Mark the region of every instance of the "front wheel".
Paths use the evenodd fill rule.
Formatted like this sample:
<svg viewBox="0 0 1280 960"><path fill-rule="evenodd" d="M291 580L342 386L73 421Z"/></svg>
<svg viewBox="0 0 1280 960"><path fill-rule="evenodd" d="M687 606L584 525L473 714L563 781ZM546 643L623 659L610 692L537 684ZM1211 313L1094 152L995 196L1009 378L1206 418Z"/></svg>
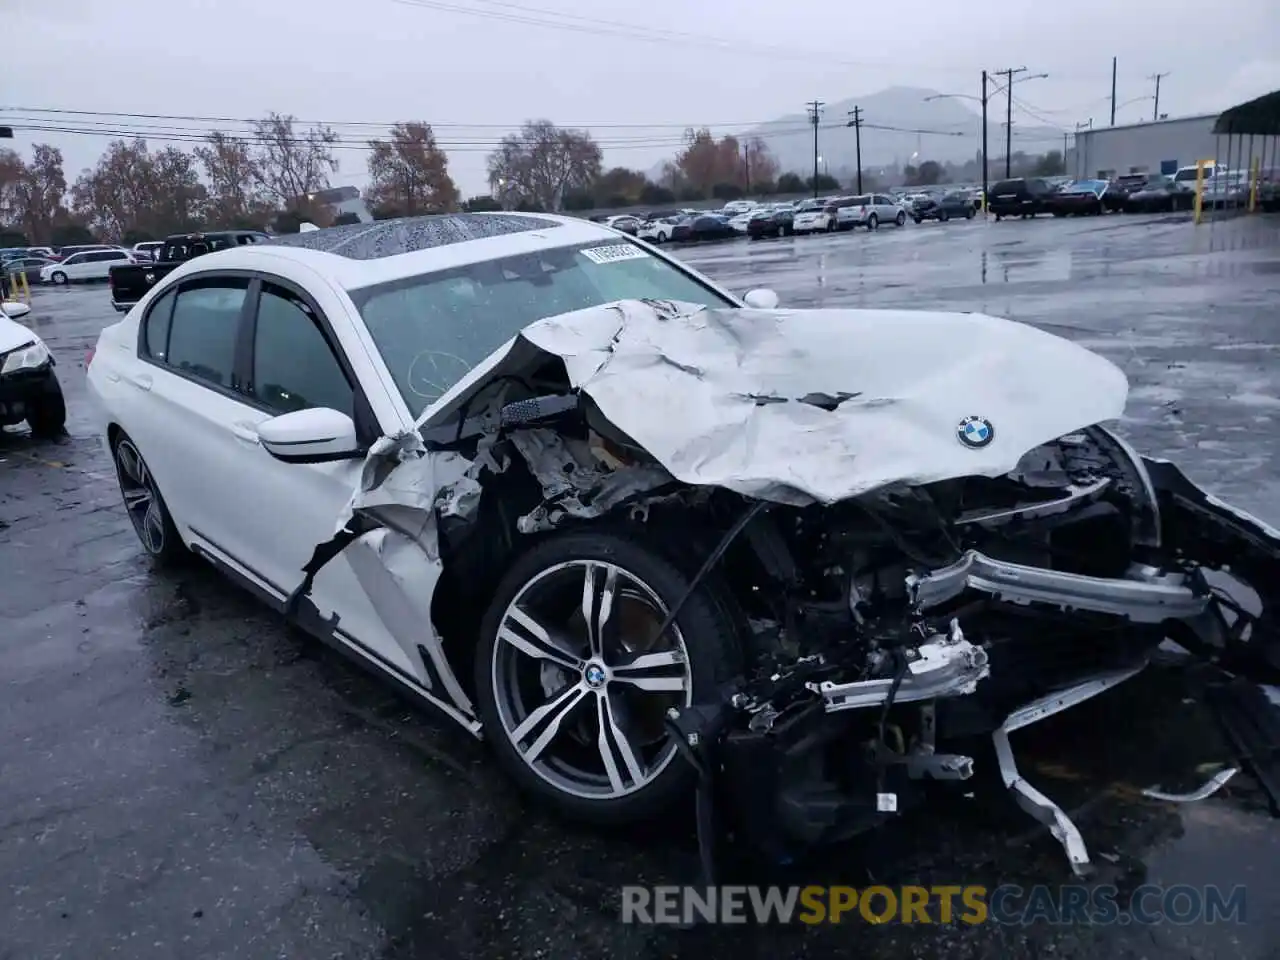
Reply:
<svg viewBox="0 0 1280 960"><path fill-rule="evenodd" d="M59 437L65 430L66 412L64 396L56 379L50 374L48 382L36 400L32 401L26 412L27 423L33 435L42 438Z"/></svg>
<svg viewBox="0 0 1280 960"><path fill-rule="evenodd" d="M945 222L949 219L949 215L947 211L943 210L938 213L937 217L940 222Z"/></svg>
<svg viewBox="0 0 1280 960"><path fill-rule="evenodd" d="M972 208L966 210L965 217L968 221L974 218L975 212Z"/></svg>
<svg viewBox="0 0 1280 960"><path fill-rule="evenodd" d="M171 566L190 556L177 531L176 527L159 491L151 471L132 440L121 433L112 446L118 482L126 510L145 552L158 566Z"/></svg>
<svg viewBox="0 0 1280 960"><path fill-rule="evenodd" d="M897 226L901 227L905 225L906 220L906 216L905 212L899 212L896 218L896 222Z"/></svg>
<svg viewBox="0 0 1280 960"><path fill-rule="evenodd" d="M918 217L913 217L913 221L917 224L921 224L923 219L924 218Z"/></svg>
<svg viewBox="0 0 1280 960"><path fill-rule="evenodd" d="M56 285L64 285L68 283L68 277L63 271L56 271L51 274L50 280Z"/></svg>
<svg viewBox="0 0 1280 960"><path fill-rule="evenodd" d="M591 823L622 824L648 819L665 810L693 787L694 769L680 757L665 721L670 708L682 709L709 695L740 669L738 635L728 614L705 583L685 601L672 627L656 638L655 632L689 588L689 578L669 560L627 533L574 531L551 538L521 557L502 581L482 622L476 661L477 708L499 764L526 792L562 813Z"/></svg>
<svg viewBox="0 0 1280 960"><path fill-rule="evenodd" d="M877 229L879 222L877 214L873 213L869 217L867 223L868 229L873 230Z"/></svg>

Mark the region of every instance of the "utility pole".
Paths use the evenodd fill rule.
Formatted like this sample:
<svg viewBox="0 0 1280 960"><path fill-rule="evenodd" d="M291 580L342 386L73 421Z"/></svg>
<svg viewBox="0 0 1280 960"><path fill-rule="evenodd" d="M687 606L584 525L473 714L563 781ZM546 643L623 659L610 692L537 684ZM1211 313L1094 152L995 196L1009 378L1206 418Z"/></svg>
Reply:
<svg viewBox="0 0 1280 960"><path fill-rule="evenodd" d="M1012 89L1015 75L1028 71L1026 66L1015 68L1008 68L994 72L998 75L1004 76L1006 80L1007 103L1006 116L1006 153L1005 176L1006 180L1011 177L1012 110Z"/></svg>
<svg viewBox="0 0 1280 960"><path fill-rule="evenodd" d="M855 128L856 166L856 193L862 194L862 179L860 137L860 130L862 122L861 110L859 106L855 106L853 110L849 112L849 119L847 126Z"/></svg>
<svg viewBox="0 0 1280 960"><path fill-rule="evenodd" d="M982 115L982 141L981 152L982 174L982 210L985 222L987 214L988 166L988 132L987 127L988 97L988 72L984 69L982 73L981 99Z"/></svg>
<svg viewBox="0 0 1280 960"><path fill-rule="evenodd" d="M1159 121L1159 104L1161 79L1169 75L1169 71L1152 75L1147 79L1154 80L1155 85L1153 115L1153 121Z"/></svg>
<svg viewBox="0 0 1280 960"><path fill-rule="evenodd" d="M743 145L743 162L744 168L745 190L746 195L749 196L751 192L750 161L749 146L746 142Z"/></svg>
<svg viewBox="0 0 1280 960"><path fill-rule="evenodd" d="M813 195L816 200L819 192L818 186L819 162L818 134L820 115L824 102L815 99L807 103L810 121L813 127Z"/></svg>
<svg viewBox="0 0 1280 960"><path fill-rule="evenodd" d="M1116 96L1117 58L1113 56L1111 91L1111 102L1110 125L1115 126L1116 104Z"/></svg>

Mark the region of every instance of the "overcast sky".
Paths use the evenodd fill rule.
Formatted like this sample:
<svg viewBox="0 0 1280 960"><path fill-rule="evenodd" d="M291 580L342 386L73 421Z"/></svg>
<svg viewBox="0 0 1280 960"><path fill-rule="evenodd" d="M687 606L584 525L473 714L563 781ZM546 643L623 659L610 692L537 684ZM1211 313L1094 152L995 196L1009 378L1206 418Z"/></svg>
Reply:
<svg viewBox="0 0 1280 960"><path fill-rule="evenodd" d="M981 70L1023 66L1050 76L1019 89L1020 100L1068 129L1089 116L1105 117L1113 55L1119 58L1118 100L1122 103L1151 94L1149 75L1162 71L1161 111L1176 115L1214 111L1280 87L1280 3L1275 0L1125 0L1075 0L1058 6L1026 0L902 4L841 0L648 0L642 3L535 0L2 0L0 98L12 126L40 116L44 125L111 131L182 137L209 125L192 120L120 118L117 113L231 118L222 129L272 110L331 123L350 147L341 150L337 184L365 182L365 153L358 145L383 122L426 119L449 150L451 170L465 196L487 191L483 158L496 141L526 118L546 117L562 125L589 126L605 150L605 162L647 169L676 150L683 125L710 125L721 133L803 110L805 100L837 101L897 85L976 93ZM109 136L17 130L13 146L28 154L31 142L50 141L64 150L69 181L93 162ZM1152 103L1140 99L1118 111L1121 123L1148 117ZM104 112L105 116L36 114L33 108Z"/></svg>

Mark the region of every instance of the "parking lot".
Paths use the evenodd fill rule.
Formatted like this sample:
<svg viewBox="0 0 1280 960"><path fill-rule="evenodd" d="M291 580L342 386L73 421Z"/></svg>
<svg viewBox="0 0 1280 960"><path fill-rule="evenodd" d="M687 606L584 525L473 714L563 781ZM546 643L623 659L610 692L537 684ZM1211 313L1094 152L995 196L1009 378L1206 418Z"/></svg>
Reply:
<svg viewBox="0 0 1280 960"><path fill-rule="evenodd" d="M1074 814L1093 850L1126 883L1247 885L1246 924L1139 927L867 926L657 929L618 922L620 885L698 882L687 826L619 836L563 825L524 805L478 744L297 633L211 573L156 575L142 559L106 454L92 435L85 405L84 354L115 315L103 286L35 290L31 324L53 349L68 402L68 438L39 444L18 427L0 436L0 871L0 960L124 957L348 958L583 957L913 957L1274 958L1280 938L1280 890L1273 880L1280 833L1243 775L1206 803L1181 807L1141 799L1136 791L1158 783L1179 790L1189 767L1225 756L1208 716L1162 671L1028 732L1024 771ZM1255 216L1192 227L1184 218L1132 217L953 223L685 248L676 254L736 292L771 286L790 307L893 307L984 312L1026 321L1100 351L1125 369L1133 388L1124 431L1141 450L1180 461L1194 480L1273 524L1280 524L1280 222ZM954 802L764 882L921 884L1063 883L1071 878L1059 847L1034 820L979 799Z"/></svg>

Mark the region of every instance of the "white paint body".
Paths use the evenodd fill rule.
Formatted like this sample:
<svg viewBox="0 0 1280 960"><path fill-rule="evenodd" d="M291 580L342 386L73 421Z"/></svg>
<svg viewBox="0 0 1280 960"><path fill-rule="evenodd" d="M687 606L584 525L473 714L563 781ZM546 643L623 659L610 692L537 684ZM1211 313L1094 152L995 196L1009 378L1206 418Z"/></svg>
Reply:
<svg viewBox="0 0 1280 960"><path fill-rule="evenodd" d="M689 483L723 486L750 495L794 503L838 501L895 481L922 482L973 474L996 475L1009 471L1028 449L1078 428L1121 416L1127 391L1124 375L1106 360L1032 327L987 316L903 311L783 311L742 309L742 301L642 242L638 250L701 282L726 308L663 316L636 300L545 318L491 353L415 419L348 291L554 247L596 242L636 243L586 221L537 215L557 226L474 239L365 261L302 247L255 244L190 260L162 280L121 320L103 331L87 376L103 435L122 429L131 437L150 467L183 541L229 568L278 603L297 586L315 545L332 537L362 486L362 460L284 464L263 444L306 440L318 426L344 427L318 414L269 425L273 415L139 357L139 322L158 297L188 279L247 270L303 290L319 310L367 399L384 439L414 434L418 424L438 418L512 362L516 343L562 356L572 378L610 420L649 450L672 474ZM383 530L323 569L310 594L322 615L339 615L342 643L466 723L461 714L427 674L415 647L438 645L428 611L437 576L423 553L397 552ZM378 489L391 503L418 503L460 475L456 463L422 458L395 468L405 476ZM388 627L386 601L370 573L379 563L411 578L418 615L414 637ZM969 449L957 439L957 426L967 416L987 417L995 427L994 441L981 449ZM832 412L795 400L813 391L857 393ZM758 404L746 395L787 397L787 402ZM771 292L757 291L751 301L770 304Z"/></svg>

